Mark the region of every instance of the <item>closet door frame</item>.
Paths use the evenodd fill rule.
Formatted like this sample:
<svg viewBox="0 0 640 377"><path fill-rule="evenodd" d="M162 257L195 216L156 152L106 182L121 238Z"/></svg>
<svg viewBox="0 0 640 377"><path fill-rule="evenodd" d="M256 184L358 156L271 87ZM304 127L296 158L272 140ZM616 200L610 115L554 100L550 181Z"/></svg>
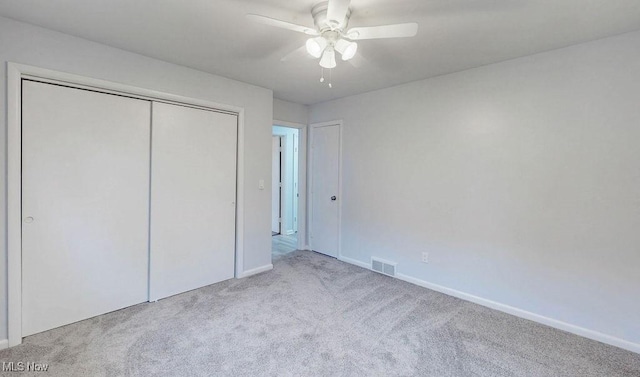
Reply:
<svg viewBox="0 0 640 377"><path fill-rule="evenodd" d="M7 245L8 259L7 263L8 321L8 346L12 347L22 343L22 218L21 208L22 196L21 168L22 160L22 80L26 79L113 94L153 101L187 106L238 115L236 195L235 278L242 277L244 248L243 242L244 206L244 108L147 89L26 65L8 62L7 67L7 219Z"/></svg>

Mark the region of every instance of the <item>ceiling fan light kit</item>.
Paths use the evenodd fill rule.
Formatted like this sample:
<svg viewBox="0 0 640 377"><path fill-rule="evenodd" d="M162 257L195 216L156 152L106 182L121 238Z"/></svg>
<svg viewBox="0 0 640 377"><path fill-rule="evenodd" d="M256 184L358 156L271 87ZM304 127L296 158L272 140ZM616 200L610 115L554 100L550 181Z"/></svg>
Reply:
<svg viewBox="0 0 640 377"><path fill-rule="evenodd" d="M357 51L358 46L356 42L350 42L344 39L339 39L334 46L336 51L340 53L343 61L347 61L353 58Z"/></svg>
<svg viewBox="0 0 640 377"><path fill-rule="evenodd" d="M358 50L358 45L355 40L410 37L416 36L418 29L418 23L409 23L368 27L359 27L347 29L352 12L349 6L351 0L329 0L317 4L312 8L311 13L314 21L315 29L259 15L250 14L246 16L252 20L264 24L299 32L314 36L306 41L306 50L312 57L320 59L319 64L322 68L331 69L337 66L335 55L336 51L340 54L343 61L347 61L353 58Z"/></svg>
<svg viewBox="0 0 640 377"><path fill-rule="evenodd" d="M327 46L327 42L325 38L321 37L314 37L316 38L311 38L307 40L306 45L307 52L312 56L316 58L320 58L322 56L323 52Z"/></svg>
<svg viewBox="0 0 640 377"><path fill-rule="evenodd" d="M322 57L319 63L320 66L324 68L331 69L335 67L336 67L335 51L333 47L329 47L324 50Z"/></svg>
<svg viewBox="0 0 640 377"><path fill-rule="evenodd" d="M340 38L340 33L330 30L323 32L321 36L309 39L306 43L307 52L312 56L316 58L322 57L319 63L320 66L324 68L333 68L336 66L335 61L335 51L341 54L343 61L346 61L354 57L357 51L357 43L348 41L345 39Z"/></svg>

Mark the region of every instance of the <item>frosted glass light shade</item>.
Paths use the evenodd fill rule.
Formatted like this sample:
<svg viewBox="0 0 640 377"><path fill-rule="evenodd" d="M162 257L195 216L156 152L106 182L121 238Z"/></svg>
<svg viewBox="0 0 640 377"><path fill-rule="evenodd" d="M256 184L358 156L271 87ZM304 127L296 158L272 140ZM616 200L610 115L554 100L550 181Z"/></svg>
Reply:
<svg viewBox="0 0 640 377"><path fill-rule="evenodd" d="M328 68L328 69L336 67L336 65L335 52L333 48L327 48L322 55L319 65L324 68Z"/></svg>
<svg viewBox="0 0 640 377"><path fill-rule="evenodd" d="M350 42L343 39L339 39L335 44L335 48L342 56L342 60L345 61L349 60L355 56L357 49L358 45L354 42Z"/></svg>
<svg viewBox="0 0 640 377"><path fill-rule="evenodd" d="M326 39L320 36L320 37L311 38L307 40L306 45L307 52L313 57L318 58L321 56L327 45Z"/></svg>

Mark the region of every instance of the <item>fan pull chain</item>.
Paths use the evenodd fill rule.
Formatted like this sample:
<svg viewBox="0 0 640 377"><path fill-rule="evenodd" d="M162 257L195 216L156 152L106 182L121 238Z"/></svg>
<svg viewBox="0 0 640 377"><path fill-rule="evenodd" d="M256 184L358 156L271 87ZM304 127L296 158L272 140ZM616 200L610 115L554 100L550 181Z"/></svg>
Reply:
<svg viewBox="0 0 640 377"><path fill-rule="evenodd" d="M329 78L328 87L331 88L332 88L332 69L329 69ZM319 81L322 83L326 82L325 81L324 72L324 68L321 68L321 77Z"/></svg>

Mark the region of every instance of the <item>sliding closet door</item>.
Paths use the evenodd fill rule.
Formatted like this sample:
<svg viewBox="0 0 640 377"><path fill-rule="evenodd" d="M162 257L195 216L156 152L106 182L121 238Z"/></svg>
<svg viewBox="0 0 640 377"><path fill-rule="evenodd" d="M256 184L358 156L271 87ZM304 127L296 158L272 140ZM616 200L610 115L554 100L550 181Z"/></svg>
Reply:
<svg viewBox="0 0 640 377"><path fill-rule="evenodd" d="M187 107L153 102L152 142L150 290L150 300L156 300L234 277L235 244L236 159L237 141L237 116Z"/></svg>
<svg viewBox="0 0 640 377"><path fill-rule="evenodd" d="M118 96L30 81L23 81L22 138L23 142L22 169L22 303L22 335L25 336L146 301L148 297L148 230L150 134L150 102Z"/></svg>

